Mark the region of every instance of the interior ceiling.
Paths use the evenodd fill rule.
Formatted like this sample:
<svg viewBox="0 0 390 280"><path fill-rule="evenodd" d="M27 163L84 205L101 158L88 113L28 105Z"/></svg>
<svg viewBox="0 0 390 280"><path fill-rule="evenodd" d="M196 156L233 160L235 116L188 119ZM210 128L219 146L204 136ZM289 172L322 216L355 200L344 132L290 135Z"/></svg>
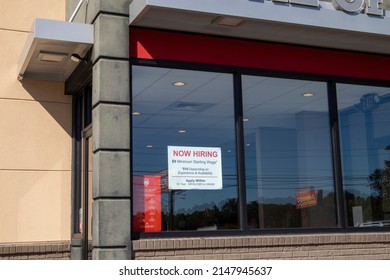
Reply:
<svg viewBox="0 0 390 280"><path fill-rule="evenodd" d="M141 115L133 117L133 126L153 129L155 138L169 132L169 128L175 132L180 129L203 131L211 138L213 134L218 134L222 129L234 129L233 109L233 84L232 75L220 73L134 66L133 71L133 111L141 112ZM249 121L245 123L245 128L250 130L260 127L296 127L298 113L311 114L312 121L327 121L327 92L326 83L320 82L286 79L252 76L243 76L243 86L244 118L248 117ZM362 96L368 93L375 93L381 96L389 94L389 88L338 84L339 109L346 108L359 103ZM173 82L181 81L187 84L182 87L174 87ZM304 97L303 94L308 92L315 93L313 97Z"/></svg>

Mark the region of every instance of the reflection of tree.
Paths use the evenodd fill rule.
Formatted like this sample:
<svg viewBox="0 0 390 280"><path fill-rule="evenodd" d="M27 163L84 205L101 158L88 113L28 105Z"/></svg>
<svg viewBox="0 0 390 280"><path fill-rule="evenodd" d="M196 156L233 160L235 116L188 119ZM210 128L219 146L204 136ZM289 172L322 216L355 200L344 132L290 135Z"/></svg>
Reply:
<svg viewBox="0 0 390 280"><path fill-rule="evenodd" d="M385 167L382 169L375 169L373 173L369 175L369 180L371 181L370 185L375 192L380 196L384 195L383 194L384 189L388 188L390 184L390 163L389 159L384 161ZM385 150L390 151L390 145L385 148Z"/></svg>
<svg viewBox="0 0 390 280"><path fill-rule="evenodd" d="M336 225L336 221L334 193L330 191L325 197L322 190L318 191L318 205L304 209L298 209L295 203L275 203L277 202L269 203L259 203L256 201L249 202L247 208L249 226L253 228L291 228L314 227L327 227ZM259 208L264 212L264 224L259 224Z"/></svg>
<svg viewBox="0 0 390 280"><path fill-rule="evenodd" d="M185 199L186 195L186 194L185 190L167 190L166 192L169 194L168 201L164 201L163 204L168 206L168 208L165 212L166 216L164 214L163 220L165 226L166 224L166 230L173 230L174 228L174 210L175 202L179 199Z"/></svg>
<svg viewBox="0 0 390 280"><path fill-rule="evenodd" d="M192 209L185 212L176 213L173 218L173 230L197 230L203 228L211 228L215 227L218 229L234 229L238 227L238 212L237 199L228 199L223 202L221 202L218 206L214 203L199 205L195 205Z"/></svg>
<svg viewBox="0 0 390 280"><path fill-rule="evenodd" d="M371 181L370 185L372 189L373 193L374 193L378 196L382 196L383 194L383 186L385 185L386 181L385 175L385 170L383 169L375 169L374 172L369 175L369 180Z"/></svg>
<svg viewBox="0 0 390 280"><path fill-rule="evenodd" d="M385 159L384 164L385 165L383 169L378 168L373 171L369 176L370 185L372 192L372 197L371 195L372 203L372 220L380 220L384 219L384 213L390 212L390 161ZM385 150L390 151L390 145L385 148Z"/></svg>
<svg viewBox="0 0 390 280"><path fill-rule="evenodd" d="M345 196L347 213L348 225L350 226L354 226L353 213L353 206L361 206L362 210L363 217L363 221L383 220L383 213L381 204L382 198L379 196L365 196L364 194L358 193L355 194L351 192L346 191Z"/></svg>

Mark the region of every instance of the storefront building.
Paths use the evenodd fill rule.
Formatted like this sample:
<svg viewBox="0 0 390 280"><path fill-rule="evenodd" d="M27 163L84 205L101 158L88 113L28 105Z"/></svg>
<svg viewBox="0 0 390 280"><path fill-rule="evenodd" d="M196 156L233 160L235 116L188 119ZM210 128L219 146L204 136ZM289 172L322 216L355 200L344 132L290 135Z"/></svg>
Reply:
<svg viewBox="0 0 390 280"><path fill-rule="evenodd" d="M309 0L271 1L243 0L158 0L88 1L68 0L66 4L66 22L35 20L35 43L23 42L29 51L20 50L22 63L12 81L21 85L34 101L38 102L67 134L65 148L53 143L54 159L66 162L61 168L54 164L52 172L65 173L61 189L49 183L36 184L52 190L29 193L41 197L43 207L4 205L4 211L26 207L31 210L31 223L41 225L29 232L21 223L25 236L14 238L14 234L22 234L19 229L8 230L0 242L0 257L33 256L35 246L47 244L58 249L64 258L81 259L390 259L390 31L389 2L336 0L332 2ZM66 108L52 110L30 92L41 91L51 97L47 84L59 87L58 96L53 102ZM3 196L5 200L23 202L14 191L3 189L3 194L13 193L14 199ZM46 225L53 233L37 237ZM32 128L49 130L45 125L37 121ZM50 147L46 145L36 149L37 156ZM17 174L32 172L34 168L26 167ZM12 173L10 167L4 167L3 174ZM46 218L47 212L60 217ZM5 220L5 225L15 224L12 220ZM43 250L34 256L49 254ZM43 163L37 159L31 165ZM36 89L27 88L32 82ZM34 65L34 57L41 61Z"/></svg>

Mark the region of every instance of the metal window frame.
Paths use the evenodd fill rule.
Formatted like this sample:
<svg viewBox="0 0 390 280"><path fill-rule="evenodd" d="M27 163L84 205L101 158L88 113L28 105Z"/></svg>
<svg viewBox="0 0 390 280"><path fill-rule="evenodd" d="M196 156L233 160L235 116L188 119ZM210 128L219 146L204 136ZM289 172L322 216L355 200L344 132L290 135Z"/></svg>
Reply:
<svg viewBox="0 0 390 280"><path fill-rule="evenodd" d="M198 237L239 236L274 234L296 234L319 233L362 232L389 232L390 228L377 228L373 227L361 228L348 227L346 223L346 212L344 200L344 194L341 158L336 85L339 83L346 83L356 85L360 85L386 87L390 87L390 81L375 80L314 74L247 68L206 64L180 62L174 61L152 60L129 58L130 76L130 100L132 100L132 66L167 68L225 73L233 74L235 127L236 141L236 159L237 169L239 224L241 229L229 230L199 231L174 231L138 233L131 230L131 236L132 240L142 239L159 238ZM243 75L250 75L266 77L282 78L323 82L326 84L328 97L328 110L331 142L333 177L334 183L336 219L336 227L316 228L289 228L249 229L247 217L246 204L246 188L243 131L242 83L241 79ZM132 135L132 116L130 112L130 145L133 146ZM131 153L130 159L131 161L131 174L133 174L133 157ZM130 176L130 187L132 193L132 176Z"/></svg>
<svg viewBox="0 0 390 280"><path fill-rule="evenodd" d="M88 259L89 248L88 239L88 221L88 207L84 207L88 204L88 191L87 187L88 181L88 175L82 174L82 170L86 165L88 168L88 145L91 145L87 139L92 136L92 122L87 123L86 121L91 113L89 110L92 110L92 88L90 82L88 85L80 89L72 98L72 179L71 202L71 245L77 247L81 247L82 251L81 255L83 259ZM82 221L83 219L83 232L79 231L80 218L78 209L83 208Z"/></svg>

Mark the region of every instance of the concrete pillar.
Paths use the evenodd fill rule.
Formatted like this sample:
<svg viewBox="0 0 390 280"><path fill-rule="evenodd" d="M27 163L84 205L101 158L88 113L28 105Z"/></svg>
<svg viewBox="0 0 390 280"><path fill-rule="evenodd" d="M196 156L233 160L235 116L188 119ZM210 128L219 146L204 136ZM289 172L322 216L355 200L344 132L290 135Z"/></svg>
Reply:
<svg viewBox="0 0 390 280"><path fill-rule="evenodd" d="M130 99L129 76L129 35L128 17L130 0L92 0L82 6L74 21L78 22L93 23L95 40L92 52L92 100L93 104L92 119L93 154L92 178L93 192L92 231L93 259L131 259L130 205ZM71 9L80 1L68 0L67 5L68 19Z"/></svg>

